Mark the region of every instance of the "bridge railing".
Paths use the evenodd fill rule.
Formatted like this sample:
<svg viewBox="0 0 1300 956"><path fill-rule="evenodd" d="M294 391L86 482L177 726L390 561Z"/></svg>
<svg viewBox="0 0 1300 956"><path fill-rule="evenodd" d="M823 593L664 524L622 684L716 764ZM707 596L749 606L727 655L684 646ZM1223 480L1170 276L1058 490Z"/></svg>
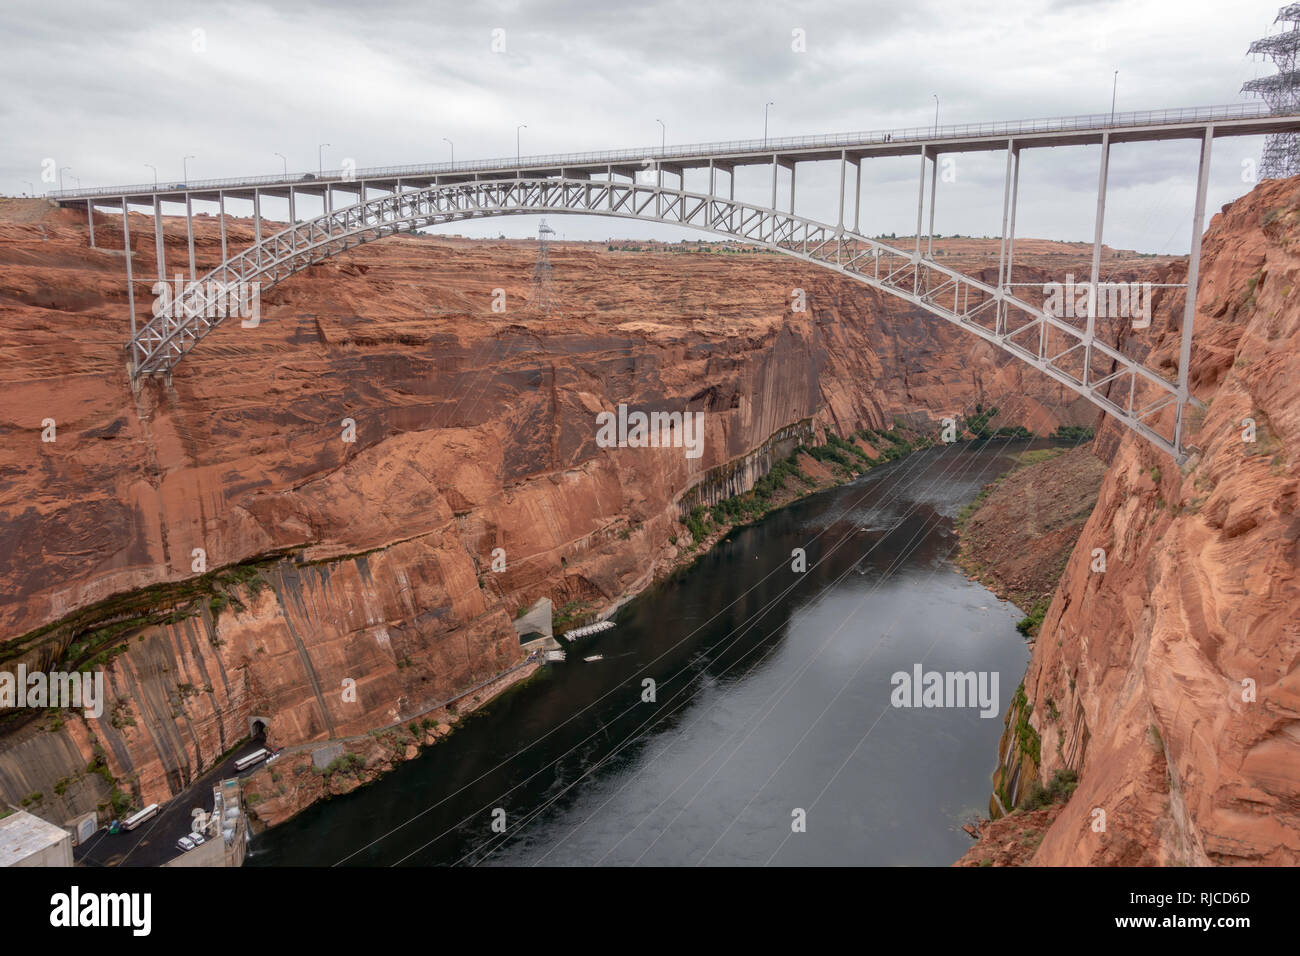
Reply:
<svg viewBox="0 0 1300 956"><path fill-rule="evenodd" d="M353 184L365 180L517 169L602 164L639 164L646 159L663 160L698 158L721 154L779 152L798 149L876 145L881 143L932 142L976 137L1009 136L1059 131L1064 132L1251 119L1273 115L1265 103L1248 103L1228 105L1095 114L998 122L917 127L799 137L775 137L676 146L550 154L449 163L406 165L307 173L125 185L47 192L46 197L52 200L87 199L184 191L198 192L259 187Z"/></svg>

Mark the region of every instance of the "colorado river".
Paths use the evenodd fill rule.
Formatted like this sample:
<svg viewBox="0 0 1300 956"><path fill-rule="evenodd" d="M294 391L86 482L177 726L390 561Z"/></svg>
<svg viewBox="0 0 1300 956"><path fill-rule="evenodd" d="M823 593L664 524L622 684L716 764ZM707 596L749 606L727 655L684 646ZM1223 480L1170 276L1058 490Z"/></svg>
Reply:
<svg viewBox="0 0 1300 956"><path fill-rule="evenodd" d="M450 736L374 784L317 805L252 841L249 865L642 864L949 865L972 844L959 824L986 810L1003 713L1024 672L1029 650L1014 627L1022 613L955 571L952 518L1027 445L998 442L987 448L936 447L874 470L849 484L804 499L730 535L691 568L655 586L616 614L617 628L565 645L568 657L466 719ZM890 676L919 666L923 672L972 672L997 679L996 717L980 717L980 706L892 707ZM806 550L807 571L791 570L795 548ZM646 678L654 680L655 703L643 702Z"/></svg>

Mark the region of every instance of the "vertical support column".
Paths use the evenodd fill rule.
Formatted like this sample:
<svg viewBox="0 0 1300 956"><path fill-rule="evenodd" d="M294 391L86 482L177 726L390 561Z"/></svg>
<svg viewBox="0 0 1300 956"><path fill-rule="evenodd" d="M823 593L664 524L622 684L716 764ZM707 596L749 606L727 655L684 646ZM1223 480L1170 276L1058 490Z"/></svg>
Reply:
<svg viewBox="0 0 1300 956"><path fill-rule="evenodd" d="M1012 282L1012 276L1016 215L1018 200L1018 188L1020 157L1021 150L1018 144L1013 144L1014 166L1012 185L1009 232L1008 233L1005 277L1004 282L1008 287Z"/></svg>
<svg viewBox="0 0 1300 956"><path fill-rule="evenodd" d="M186 215L188 256L190 279L192 283L196 278L195 248L192 215L192 201L190 195L187 190L186 197Z"/></svg>
<svg viewBox="0 0 1300 956"><path fill-rule="evenodd" d="M656 161L657 186L656 191L656 217L662 217L662 193L664 184L663 180L664 172L662 160Z"/></svg>
<svg viewBox="0 0 1300 956"><path fill-rule="evenodd" d="M994 334L1002 335L1005 315L1003 299L1006 273L1008 231L1013 165L1015 153L1014 141L1009 139L1007 143L1002 224L999 252L997 295Z"/></svg>
<svg viewBox="0 0 1300 956"><path fill-rule="evenodd" d="M166 281L165 250L161 211L161 201L155 193L154 198L155 239L157 267L159 280Z"/></svg>
<svg viewBox="0 0 1300 956"><path fill-rule="evenodd" d="M797 166L796 162L792 161L790 166L791 174L790 205L790 214L794 215L795 199L796 171Z"/></svg>
<svg viewBox="0 0 1300 956"><path fill-rule="evenodd" d="M862 164L862 158L860 155L855 162L855 198L854 223L853 232L860 234L860 208L861 186Z"/></svg>
<svg viewBox="0 0 1300 956"><path fill-rule="evenodd" d="M775 152L772 156L772 180L771 215L771 226L769 238L769 242L775 242L777 198L777 182L779 165Z"/></svg>
<svg viewBox="0 0 1300 956"><path fill-rule="evenodd" d="M733 164L728 171L729 179L729 201L734 204L729 208L729 232L736 233L736 211L734 206L735 192L735 177L736 165Z"/></svg>
<svg viewBox="0 0 1300 956"><path fill-rule="evenodd" d="M135 369L135 350L136 322L134 300L133 275L130 234L129 229L129 212L127 200L124 196L121 201L124 242L124 255L126 267L128 294L128 305L130 317L131 369Z"/></svg>
<svg viewBox="0 0 1300 956"><path fill-rule="evenodd" d="M224 206L224 191L219 191L219 207L222 263L224 264L227 259L227 247L226 220Z"/></svg>
<svg viewBox="0 0 1300 956"><path fill-rule="evenodd" d="M255 187L253 200L255 227L255 242L260 244L261 240L260 192L261 191Z"/></svg>
<svg viewBox="0 0 1300 956"><path fill-rule="evenodd" d="M846 150L841 150L841 172L839 186L839 197L837 223L837 230L842 232L844 224L844 206L847 164L847 159Z"/></svg>
<svg viewBox="0 0 1300 956"><path fill-rule="evenodd" d="M923 214L925 177L927 153L927 147L922 145L920 153L920 161L917 216L915 237L913 294L917 293L919 289L921 231Z"/></svg>
<svg viewBox="0 0 1300 956"><path fill-rule="evenodd" d="M293 187L290 185L288 198L290 226L296 225L295 197Z"/></svg>
<svg viewBox="0 0 1300 956"><path fill-rule="evenodd" d="M94 211L94 205L92 200L87 200L88 219L89 229L89 240L91 249L95 247L94 221L93 217Z"/></svg>
<svg viewBox="0 0 1300 956"><path fill-rule="evenodd" d="M1175 451L1179 456L1183 455L1182 441L1185 424L1186 405L1189 399L1189 373L1199 279L1199 267L1204 216L1214 130L1213 125L1207 125L1204 131L1198 171L1197 189L1192 224L1191 246L1189 254L1184 311L1181 334L1177 383L1178 406L1176 414L1174 441Z"/></svg>
<svg viewBox="0 0 1300 956"><path fill-rule="evenodd" d="M937 183L937 176L938 156L937 151L932 159L931 170L931 180L929 222L926 259L933 260L933 243L935 216L935 207Z"/></svg>
<svg viewBox="0 0 1300 956"><path fill-rule="evenodd" d="M325 188L325 199L326 213L332 213L333 209L332 192L332 185L327 184Z"/></svg>
<svg viewBox="0 0 1300 956"><path fill-rule="evenodd" d="M926 170L927 148L923 145L920 152L920 168L918 194L918 206L916 226L915 256L919 259L924 199L924 174Z"/></svg>
<svg viewBox="0 0 1300 956"><path fill-rule="evenodd" d="M1086 386L1091 379L1091 356L1095 324L1102 238L1103 233L1105 202L1108 174L1108 165L1110 144L1109 131L1102 133L1102 146L1094 239L1090 277L1090 290L1085 342L1085 361L1082 380Z"/></svg>

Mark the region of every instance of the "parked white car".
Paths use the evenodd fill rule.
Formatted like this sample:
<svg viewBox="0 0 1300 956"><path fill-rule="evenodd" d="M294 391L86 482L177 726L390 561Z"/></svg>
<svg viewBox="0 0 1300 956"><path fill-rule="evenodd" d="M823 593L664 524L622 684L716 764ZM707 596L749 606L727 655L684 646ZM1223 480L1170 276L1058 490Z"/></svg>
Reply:
<svg viewBox="0 0 1300 956"><path fill-rule="evenodd" d="M194 849L196 845L189 837L182 837L177 842L176 846L183 851L189 851Z"/></svg>
<svg viewBox="0 0 1300 956"><path fill-rule="evenodd" d="M206 841L203 835L196 831L188 834L188 839L196 846L201 845Z"/></svg>

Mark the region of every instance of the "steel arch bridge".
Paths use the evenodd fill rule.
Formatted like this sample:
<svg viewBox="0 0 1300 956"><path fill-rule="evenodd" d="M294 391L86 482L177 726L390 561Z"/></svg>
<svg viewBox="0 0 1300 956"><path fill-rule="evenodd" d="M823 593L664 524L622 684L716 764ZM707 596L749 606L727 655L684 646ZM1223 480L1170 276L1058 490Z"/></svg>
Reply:
<svg viewBox="0 0 1300 956"><path fill-rule="evenodd" d="M262 290L349 248L394 234L476 218L528 214L597 215L685 226L764 247L831 270L903 300L976 335L1088 400L1178 460L1185 460L1188 409L1199 404L1188 389L1199 257L1212 142L1217 137L1300 131L1300 114L1280 116L1255 107L1230 106L689 146L322 173L66 191L49 194L57 204L86 206L93 246L95 207L121 207L125 249L130 249L129 205L152 205L159 280L167 281L161 210L164 201L185 203L190 279L169 309L136 329L131 254L125 255L131 314L131 376L168 372L224 319L230 291L258 283ZM1177 378L1174 382L1097 336L1096 305L1109 159L1112 144L1173 140L1197 141L1199 161ZM1018 297L1011 281L1022 149L1095 144L1101 147L1089 308L1082 327ZM993 285L939 264L931 257L939 155L975 151L1006 151L998 280ZM915 242L911 251L869 238L859 231L863 160L883 156L920 156ZM795 214L795 171L798 163L830 160L839 162L839 219L834 224ZM222 263L201 278L196 275L191 204L214 200L221 208ZM229 255L225 227L226 198L252 200L256 237L252 247ZM736 200L735 169L753 164L771 167L771 204ZM262 236L261 196L288 198L290 227ZM294 194L320 195L324 213L298 222ZM685 172L708 169L708 190L688 191ZM778 171L789 170L789 210L778 209ZM846 181L849 168L855 170L851 228L845 221ZM923 246L926 171L930 172L929 239ZM354 194L356 203L335 210L335 193ZM716 173L729 173L728 196L716 189Z"/></svg>
<svg viewBox="0 0 1300 956"><path fill-rule="evenodd" d="M766 247L834 271L912 303L983 338L1083 396L1172 453L1172 447L1146 420L1177 400L1177 387L1087 332L999 289L945 267L933 260L824 223L726 198L648 185L548 178L511 180L437 186L371 199L284 229L232 257L185 289L169 314L157 316L139 330L131 344L137 373L168 371L224 320L222 291L257 281L265 291L292 275L353 247L398 233L470 219L503 215L580 213L681 225ZM1081 370L1100 362L1112 369L1103 378L1085 378ZM1108 394L1113 383L1120 383L1125 399L1116 402ZM1139 395L1147 395L1145 404L1135 404Z"/></svg>

